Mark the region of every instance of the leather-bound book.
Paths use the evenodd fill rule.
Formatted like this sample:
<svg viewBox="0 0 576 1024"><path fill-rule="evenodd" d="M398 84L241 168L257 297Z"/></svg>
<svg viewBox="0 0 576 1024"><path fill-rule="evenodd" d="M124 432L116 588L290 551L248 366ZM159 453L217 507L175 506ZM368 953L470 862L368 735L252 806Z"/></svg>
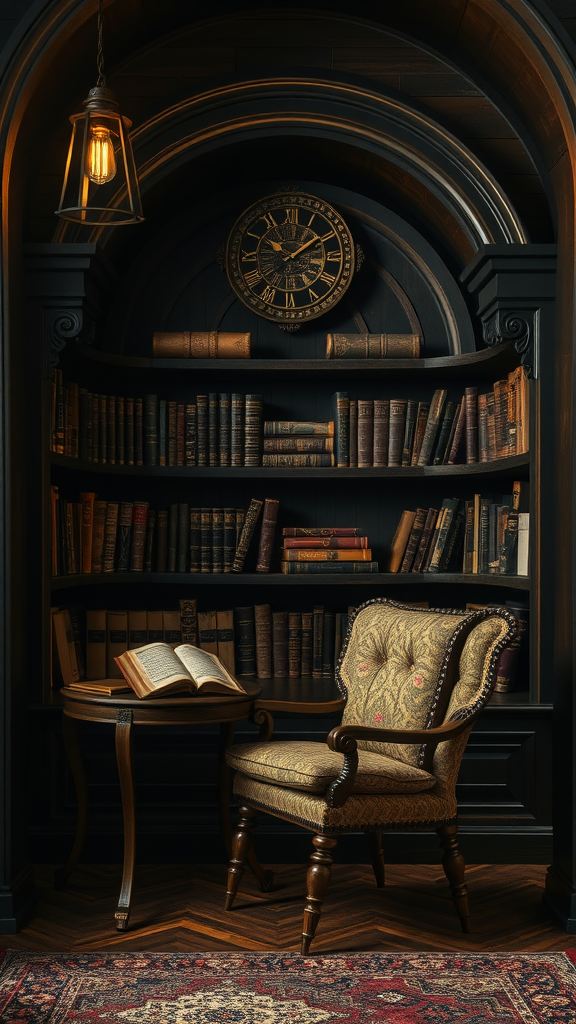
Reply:
<svg viewBox="0 0 576 1024"><path fill-rule="evenodd" d="M466 464L473 464L478 462L478 387L466 387L465 392L466 422L465 425L466 449Z"/></svg>
<svg viewBox="0 0 576 1024"><path fill-rule="evenodd" d="M208 466L208 395L197 395L196 406L197 404L197 466Z"/></svg>
<svg viewBox="0 0 576 1024"><path fill-rule="evenodd" d="M79 388L78 395L78 413L79 417L78 436L78 458L86 461L92 457L88 455L88 393L86 388Z"/></svg>
<svg viewBox="0 0 576 1024"><path fill-rule="evenodd" d="M204 573L212 572L212 509L203 507L200 510L200 571Z"/></svg>
<svg viewBox="0 0 576 1024"><path fill-rule="evenodd" d="M182 643L198 646L198 623L197 598L184 598L179 600L180 608L180 619Z"/></svg>
<svg viewBox="0 0 576 1024"><path fill-rule="evenodd" d="M374 467L388 467L389 428L390 408L390 401L387 399L383 400L375 399L374 404L373 461Z"/></svg>
<svg viewBox="0 0 576 1024"><path fill-rule="evenodd" d="M232 568L232 572L241 572L253 537L255 528L258 521L263 504L261 500L252 498L245 517Z"/></svg>
<svg viewBox="0 0 576 1024"><path fill-rule="evenodd" d="M107 396L106 410L107 420L107 464L116 464L116 396Z"/></svg>
<svg viewBox="0 0 576 1024"><path fill-rule="evenodd" d="M256 647L255 614L253 605L234 608L234 630L236 654L236 662L237 674L241 676L251 676L256 674Z"/></svg>
<svg viewBox="0 0 576 1024"><path fill-rule="evenodd" d="M473 570L474 525L474 502L471 500L466 500L464 506L464 538L462 568L463 574L471 574ZM494 548L491 556L494 560Z"/></svg>
<svg viewBox="0 0 576 1024"><path fill-rule="evenodd" d="M229 359L250 358L250 333L242 332L196 331L163 332L158 331L153 334L153 354L154 358Z"/></svg>
<svg viewBox="0 0 576 1024"><path fill-rule="evenodd" d="M313 640L313 612L302 612L301 617L301 676L308 676L312 674Z"/></svg>
<svg viewBox="0 0 576 1024"><path fill-rule="evenodd" d="M393 467L400 467L402 463L407 404L407 399L390 399L389 437L388 460L388 466Z"/></svg>
<svg viewBox="0 0 576 1024"><path fill-rule="evenodd" d="M106 678L107 669L106 652L106 644L107 614L106 610L94 610L88 609L86 613L86 678L89 680Z"/></svg>
<svg viewBox="0 0 576 1024"><path fill-rule="evenodd" d="M360 537L360 530L358 527L284 527L281 534L285 538L320 538L343 537ZM361 544L361 547L368 545Z"/></svg>
<svg viewBox="0 0 576 1024"><path fill-rule="evenodd" d="M437 389L434 393L428 414L427 421L422 444L417 462L417 466L425 466L431 464L433 457L433 452L437 436L440 426L444 405L447 395L447 389Z"/></svg>
<svg viewBox="0 0 576 1024"><path fill-rule="evenodd" d="M178 503L172 503L169 508L168 531L168 544L167 571L171 573L176 572L177 558L178 534L178 526L179 508Z"/></svg>
<svg viewBox="0 0 576 1024"><path fill-rule="evenodd" d="M444 455L451 431L455 410L453 401L447 401L445 405L441 424L438 432L433 454L432 461L432 465L440 465L443 463Z"/></svg>
<svg viewBox="0 0 576 1024"><path fill-rule="evenodd" d="M236 533L235 514L236 510L233 508L223 508L223 572L228 573L232 571L236 546Z"/></svg>
<svg viewBox="0 0 576 1024"><path fill-rule="evenodd" d="M215 610L198 612L198 626L199 642L200 648L218 656L217 623L217 614Z"/></svg>
<svg viewBox="0 0 576 1024"><path fill-rule="evenodd" d="M452 529L452 525L457 513L459 505L459 500L454 498L447 498L443 500L442 516L440 522L437 526L435 533L430 561L426 568L426 571L432 573L440 571L440 564L444 551L446 545Z"/></svg>
<svg viewBox="0 0 576 1024"><path fill-rule="evenodd" d="M324 610L324 606L314 606L313 611L313 636L312 659L312 672L313 678L322 678L323 656L323 638Z"/></svg>
<svg viewBox="0 0 576 1024"><path fill-rule="evenodd" d="M147 614L146 610L133 610L128 612L128 649L135 649L147 644Z"/></svg>
<svg viewBox="0 0 576 1024"><path fill-rule="evenodd" d="M116 463L120 465L125 465L125 398L122 396L116 396Z"/></svg>
<svg viewBox="0 0 576 1024"><path fill-rule="evenodd" d="M419 402L417 407L416 422L410 465L413 466L417 464L425 432L428 415L429 411L430 403L426 402Z"/></svg>
<svg viewBox="0 0 576 1024"><path fill-rule="evenodd" d="M271 611L269 603L254 606L255 622L256 650L256 672L259 679L272 677L272 632Z"/></svg>
<svg viewBox="0 0 576 1024"><path fill-rule="evenodd" d="M190 520L189 507L187 503L178 503L178 527L177 550L177 557L176 568L178 572L186 572L188 564L189 552Z"/></svg>
<svg viewBox="0 0 576 1024"><path fill-rule="evenodd" d="M128 615L127 611L107 611L107 671L106 676L109 678L123 678L121 673L114 659L124 653L128 648Z"/></svg>
<svg viewBox="0 0 576 1024"><path fill-rule="evenodd" d="M402 514L392 541L390 551L390 557L388 571L395 574L400 569L416 513L406 509Z"/></svg>
<svg viewBox="0 0 576 1024"><path fill-rule="evenodd" d="M374 427L373 423L374 407L372 400L366 400L358 399L358 467L363 468L372 467L373 463L373 437Z"/></svg>
<svg viewBox="0 0 576 1024"><path fill-rule="evenodd" d="M192 466L196 465L196 407L195 403L188 402L185 406L185 446L184 461L186 466Z"/></svg>
<svg viewBox="0 0 576 1024"><path fill-rule="evenodd" d="M335 633L335 613L332 611L324 611L322 653L322 677L332 677L334 672Z"/></svg>
<svg viewBox="0 0 576 1024"><path fill-rule="evenodd" d="M488 462L488 442L487 419L487 394L479 394L477 407L478 417L478 462L483 463Z"/></svg>
<svg viewBox="0 0 576 1024"><path fill-rule="evenodd" d="M332 395L331 401L332 413L334 422L336 466L340 467L347 467L349 464L349 410L350 400L348 392L338 392ZM317 442L322 439L315 438L309 440ZM324 450L309 448L305 450Z"/></svg>
<svg viewBox="0 0 576 1024"><path fill-rule="evenodd" d="M197 507L190 507L189 560L189 566L190 572L201 572L201 509Z"/></svg>
<svg viewBox="0 0 576 1024"><path fill-rule="evenodd" d="M172 400L168 402L168 460L167 464L170 466L177 466L177 402Z"/></svg>
<svg viewBox="0 0 576 1024"><path fill-rule="evenodd" d="M293 454L308 453L333 453L335 449L333 437L311 437L313 436L301 437L294 436L290 437L266 437L263 441L263 453Z"/></svg>
<svg viewBox="0 0 576 1024"><path fill-rule="evenodd" d="M222 466L231 466L231 398L230 394L220 393L218 397L219 405L219 464Z"/></svg>
<svg viewBox="0 0 576 1024"><path fill-rule="evenodd" d="M81 559L81 572L84 574L90 574L92 570L92 547L94 516L94 506L96 495L94 492L81 492L79 496L82 508L81 527L82 538Z"/></svg>
<svg viewBox="0 0 576 1024"><path fill-rule="evenodd" d="M231 453L231 460L230 464L233 466L242 466L244 463L244 430L245 402L244 395L234 392L231 396L231 439L230 443Z"/></svg>
<svg viewBox="0 0 576 1024"><path fill-rule="evenodd" d="M94 501L93 518L92 544L91 567L91 573L102 573L102 562L106 520L107 502L98 500Z"/></svg>
<svg viewBox="0 0 576 1024"><path fill-rule="evenodd" d="M132 546L130 566L132 571L143 571L144 567L144 559L149 503L138 501L133 503L132 524Z"/></svg>
<svg viewBox="0 0 576 1024"><path fill-rule="evenodd" d="M273 676L276 678L284 678L288 677L288 611L277 611L272 613L272 648Z"/></svg>
<svg viewBox="0 0 576 1024"><path fill-rule="evenodd" d="M288 617L288 674L290 678L298 678L301 674L302 625L302 616L300 612L289 612Z"/></svg>
<svg viewBox="0 0 576 1024"><path fill-rule="evenodd" d="M259 466L261 458L261 448L263 404L262 395L248 394L245 398L244 458L244 466Z"/></svg>
<svg viewBox="0 0 576 1024"><path fill-rule="evenodd" d="M456 406L453 414L450 429L441 462L443 465L447 464L453 441L458 421L460 415L461 403L459 402Z"/></svg>
<svg viewBox="0 0 576 1024"><path fill-rule="evenodd" d="M495 382L493 388L495 403L494 417L495 421L496 453L496 460L508 456L508 379Z"/></svg>
<svg viewBox="0 0 576 1024"><path fill-rule="evenodd" d="M107 399L106 395L98 395L99 417L99 456L98 460L100 464L106 464L108 451L107 438Z"/></svg>
<svg viewBox="0 0 576 1024"><path fill-rule="evenodd" d="M54 412L53 419L54 423L53 440L53 450L59 454L64 454L64 395L62 375L62 371L57 368L54 372Z"/></svg>
<svg viewBox="0 0 576 1024"><path fill-rule="evenodd" d="M259 542L256 565L256 572L269 572L274 542L274 536L277 522L279 507L279 501L275 499L270 499L266 498L264 502Z"/></svg>
<svg viewBox="0 0 576 1024"><path fill-rule="evenodd" d="M457 464L461 447L465 433L466 413L466 403L464 395L459 406L459 410L454 433L448 456L447 463L449 465Z"/></svg>
<svg viewBox="0 0 576 1024"><path fill-rule="evenodd" d="M158 510L157 515L157 534L156 557L156 571L162 573L167 571L168 547L168 510Z"/></svg>
<svg viewBox="0 0 576 1024"><path fill-rule="evenodd" d="M135 455L135 464L141 467L144 463L144 415L143 408L144 404L142 398L134 398L134 433Z"/></svg>
<svg viewBox="0 0 576 1024"><path fill-rule="evenodd" d="M353 468L358 467L358 404L357 400L350 399L349 406L349 466Z"/></svg>
<svg viewBox="0 0 576 1024"><path fill-rule="evenodd" d="M417 508L400 568L400 573L406 573L411 571L429 510L424 508Z"/></svg>
<svg viewBox="0 0 576 1024"><path fill-rule="evenodd" d="M148 466L156 466L158 463L158 430L157 426L158 412L157 408L158 404L157 396L149 394L145 396L144 403L144 450L145 464Z"/></svg>
<svg viewBox="0 0 576 1024"><path fill-rule="evenodd" d="M117 537L119 506L119 502L107 502L102 559L102 570L105 574L114 572L114 565Z"/></svg>
<svg viewBox="0 0 576 1024"><path fill-rule="evenodd" d="M213 467L219 465L219 402L217 393L208 393L208 465Z"/></svg>
<svg viewBox="0 0 576 1024"><path fill-rule="evenodd" d="M218 610L216 614L217 618L217 637L218 649L217 656L231 674L235 675L234 626L234 614L232 609L227 610Z"/></svg>
<svg viewBox="0 0 576 1024"><path fill-rule="evenodd" d="M327 340L326 359L355 359L412 358L418 358L420 354L420 336L416 334L327 334Z"/></svg>
<svg viewBox="0 0 576 1024"><path fill-rule="evenodd" d="M98 464L99 458L99 396L95 394L92 395L91 412L92 446L92 461Z"/></svg>
<svg viewBox="0 0 576 1024"><path fill-rule="evenodd" d="M164 610L162 614L163 618L163 626L164 642L169 644L173 647L178 646L182 641L180 616L180 612L176 610Z"/></svg>
<svg viewBox="0 0 576 1024"><path fill-rule="evenodd" d="M125 464L130 465L134 465L135 461L135 447L134 424L134 399L131 397L126 397L125 402Z"/></svg>
<svg viewBox="0 0 576 1024"><path fill-rule="evenodd" d="M153 564L153 555L156 531L156 511L152 508L148 513L148 518L146 526L146 533L144 553L144 572L152 572Z"/></svg>
<svg viewBox="0 0 576 1024"><path fill-rule="evenodd" d="M176 466L185 466L185 403L181 402L177 402L177 429L176 433L177 445L177 451Z"/></svg>
<svg viewBox="0 0 576 1024"><path fill-rule="evenodd" d="M372 561L372 553L371 549L367 548L355 550L346 549L308 548L303 549L283 549L281 558L283 562L312 562L316 561L321 562L330 562L345 561L349 562L362 561Z"/></svg>
<svg viewBox="0 0 576 1024"><path fill-rule="evenodd" d="M283 537L283 549L321 549L325 548L332 549L364 549L368 547L368 536L311 536L309 537Z"/></svg>
<svg viewBox="0 0 576 1024"><path fill-rule="evenodd" d="M212 573L222 573L224 568L224 510L221 508L213 508L212 513Z"/></svg>
<svg viewBox="0 0 576 1024"><path fill-rule="evenodd" d="M163 612L160 610L155 610L151 611L147 611L147 623L148 643L158 643L164 642Z"/></svg>
<svg viewBox="0 0 576 1024"><path fill-rule="evenodd" d="M427 512L421 535L411 567L411 572L421 572L427 554L438 516L438 510L430 507Z"/></svg>
<svg viewBox="0 0 576 1024"><path fill-rule="evenodd" d="M307 467L330 467L335 465L335 459L334 454L330 453L299 452L297 453L264 453L262 456L262 467L282 467L287 468L294 467L298 468Z"/></svg>
<svg viewBox="0 0 576 1024"><path fill-rule="evenodd" d="M408 399L406 406L406 415L402 454L401 465L408 468L411 464L411 460L415 433L417 413L417 405L416 400Z"/></svg>
<svg viewBox="0 0 576 1024"><path fill-rule="evenodd" d="M329 421L264 421L263 428L263 437L287 437L294 436L303 437L307 436L326 437L334 437L335 431L335 425L333 420ZM247 400L252 397L260 398L262 396L246 396Z"/></svg>
<svg viewBox="0 0 576 1024"><path fill-rule="evenodd" d="M490 522L490 502L486 499L480 498L480 517L478 569L480 574L488 573L489 569L489 544Z"/></svg>
<svg viewBox="0 0 576 1024"><path fill-rule="evenodd" d="M236 529L235 532L236 534L235 551L238 546L244 523L246 514L246 510L242 509L236 508L235 513L235 525Z"/></svg>
<svg viewBox="0 0 576 1024"><path fill-rule="evenodd" d="M379 571L378 562L370 561L336 562L293 561L295 562L281 562L282 574L336 575L347 574L362 574L375 573Z"/></svg>
<svg viewBox="0 0 576 1024"><path fill-rule="evenodd" d="M160 399L158 405L158 465L165 466L170 464L169 441L169 428L168 405L165 399Z"/></svg>
<svg viewBox="0 0 576 1024"><path fill-rule="evenodd" d="M494 392L492 391L487 393L486 398L486 410L488 461L492 461L496 459L496 446L495 423L495 405Z"/></svg>
<svg viewBox="0 0 576 1024"><path fill-rule="evenodd" d="M514 371L508 374L507 429L508 451L509 456L517 454L517 442L516 437L517 433L518 381Z"/></svg>

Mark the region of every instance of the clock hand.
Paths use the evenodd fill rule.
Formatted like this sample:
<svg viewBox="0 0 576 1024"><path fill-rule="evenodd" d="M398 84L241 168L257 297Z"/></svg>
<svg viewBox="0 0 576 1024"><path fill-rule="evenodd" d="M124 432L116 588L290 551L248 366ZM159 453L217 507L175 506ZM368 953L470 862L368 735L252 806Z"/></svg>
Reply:
<svg viewBox="0 0 576 1024"><path fill-rule="evenodd" d="M286 252L281 243L268 239L267 241L272 247L276 252Z"/></svg>
<svg viewBox="0 0 576 1024"><path fill-rule="evenodd" d="M306 242L301 246L295 252L291 253L284 257L285 263L288 259L292 259L301 253L307 247L314 243L320 242L321 240L319 236L315 236Z"/></svg>

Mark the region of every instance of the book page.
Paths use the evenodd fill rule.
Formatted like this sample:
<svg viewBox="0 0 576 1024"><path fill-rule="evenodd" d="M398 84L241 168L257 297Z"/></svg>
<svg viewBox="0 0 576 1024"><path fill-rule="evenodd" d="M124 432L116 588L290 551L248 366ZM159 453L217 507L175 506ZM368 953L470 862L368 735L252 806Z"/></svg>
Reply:
<svg viewBox="0 0 576 1024"><path fill-rule="evenodd" d="M175 651L183 665L187 668L191 676L199 686L206 681L217 681L232 689L241 692L246 692L228 672L219 660L212 654L199 648L189 645L180 645Z"/></svg>
<svg viewBox="0 0 576 1024"><path fill-rule="evenodd" d="M140 665L149 678L151 684L156 684L176 678L186 677L192 680L192 676L174 651L165 643L154 643L139 649L128 652Z"/></svg>

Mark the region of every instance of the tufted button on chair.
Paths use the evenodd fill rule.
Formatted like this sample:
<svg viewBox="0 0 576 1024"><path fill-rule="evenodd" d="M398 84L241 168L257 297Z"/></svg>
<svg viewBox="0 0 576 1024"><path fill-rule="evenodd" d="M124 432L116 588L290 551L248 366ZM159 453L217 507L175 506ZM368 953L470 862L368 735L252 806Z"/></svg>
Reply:
<svg viewBox="0 0 576 1024"><path fill-rule="evenodd" d="M458 849L455 787L461 760L474 721L492 693L498 657L516 634L516 620L505 609L489 609L467 613L450 610L418 610L383 598L361 605L352 620L336 672L337 684L347 700L341 724L330 732L326 743L291 741L257 742L233 746L226 756L236 772L233 791L240 801L240 820L233 838L233 851L228 873L226 908L231 909L247 859L266 888L267 876L261 869L251 848L253 820L258 809L305 827L314 833L304 913L301 953L309 952L330 878L331 854L339 834L363 831L368 838L377 886L384 886L383 830L437 830L444 851L443 865L464 932L470 931L464 860Z"/></svg>

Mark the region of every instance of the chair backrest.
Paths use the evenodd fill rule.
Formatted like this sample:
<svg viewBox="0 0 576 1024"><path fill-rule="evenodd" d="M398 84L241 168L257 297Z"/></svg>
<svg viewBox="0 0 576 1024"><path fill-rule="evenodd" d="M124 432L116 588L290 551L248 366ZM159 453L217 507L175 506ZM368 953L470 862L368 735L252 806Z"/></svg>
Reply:
<svg viewBox="0 0 576 1024"><path fill-rule="evenodd" d="M441 724L445 718L475 716L489 697L493 687L497 657L515 635L516 624L512 614L502 609L488 609L471 612L446 609L418 609L385 599L376 599L361 606L351 621L336 673L338 685L347 699L342 723L403 728L429 728ZM429 767L433 752L424 744L409 745L360 741L359 746L419 767ZM452 710L451 701L455 691L461 694L460 708Z"/></svg>

